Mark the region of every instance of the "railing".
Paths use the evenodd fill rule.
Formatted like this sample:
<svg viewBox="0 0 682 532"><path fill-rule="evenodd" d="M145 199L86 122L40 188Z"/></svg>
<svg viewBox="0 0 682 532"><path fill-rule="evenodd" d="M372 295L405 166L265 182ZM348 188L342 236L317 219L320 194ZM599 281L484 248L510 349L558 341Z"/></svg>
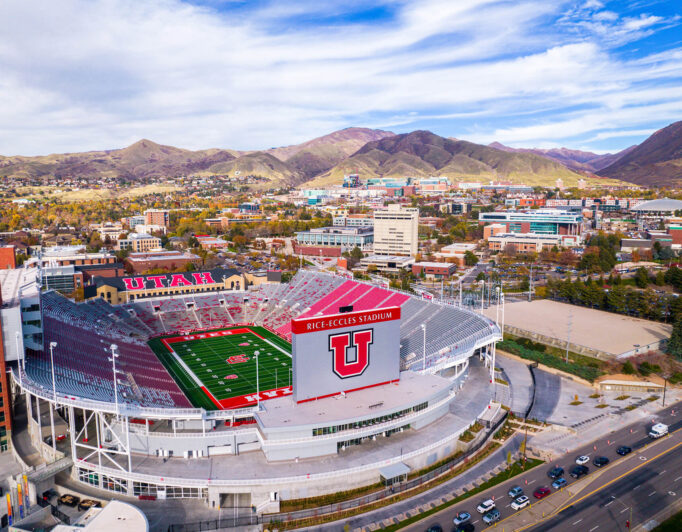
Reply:
<svg viewBox="0 0 682 532"><path fill-rule="evenodd" d="M418 477L358 498L318 507L290 512L264 515L259 516L254 514L223 518L218 520L172 525L168 527L168 532L197 532L203 530L218 530L222 527L234 527L254 524L281 523L345 511L351 509L361 507L393 496L424 484L466 462L485 445L505 421L509 413L505 411L501 418L494 423L485 436L475 443L461 455L453 458L444 464Z"/></svg>
<svg viewBox="0 0 682 532"><path fill-rule="evenodd" d="M235 410L228 410L206 411L200 408L146 407L119 402L118 411L114 403L80 398L64 394L58 391L56 395L56 401L57 405L71 406L83 409L123 415L136 418L174 419L190 419L221 420L246 417L250 417L258 411L257 407L252 407ZM51 390L31 381L26 373L22 371L21 384L16 368L11 368L12 377L17 385L27 392L46 401L53 402L55 398Z"/></svg>
<svg viewBox="0 0 682 532"><path fill-rule="evenodd" d="M472 426L473 420L470 424L438 441L410 452L381 461L352 468L343 469L321 473L311 473L287 477L225 480L221 479L192 479L152 475L133 472L124 472L120 470L102 466L81 460L74 460L76 466L113 477L155 484L188 487L225 486L260 486L267 485L280 486L286 483L307 483L318 480L325 480L340 477L347 478L357 473L371 471L420 456L432 450L439 448L456 439ZM489 403L474 420L483 416L491 403Z"/></svg>

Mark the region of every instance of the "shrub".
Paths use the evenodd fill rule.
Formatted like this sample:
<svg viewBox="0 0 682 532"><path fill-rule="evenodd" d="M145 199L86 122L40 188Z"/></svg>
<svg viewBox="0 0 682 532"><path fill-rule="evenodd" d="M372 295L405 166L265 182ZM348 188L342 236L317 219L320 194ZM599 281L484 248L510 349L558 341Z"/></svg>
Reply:
<svg viewBox="0 0 682 532"><path fill-rule="evenodd" d="M562 359L545 352L546 346L542 346L542 350L534 348L541 345L529 340L519 338L512 340L510 339L502 341L498 345L501 350L506 351L526 359L535 361L545 365L577 376L592 382L602 374L596 363L591 363L584 365L573 362L566 362ZM535 346L532 348L526 346L529 345Z"/></svg>
<svg viewBox="0 0 682 532"><path fill-rule="evenodd" d="M635 373L635 369L634 366L631 361L627 361L623 366L622 371L625 374L631 375Z"/></svg>

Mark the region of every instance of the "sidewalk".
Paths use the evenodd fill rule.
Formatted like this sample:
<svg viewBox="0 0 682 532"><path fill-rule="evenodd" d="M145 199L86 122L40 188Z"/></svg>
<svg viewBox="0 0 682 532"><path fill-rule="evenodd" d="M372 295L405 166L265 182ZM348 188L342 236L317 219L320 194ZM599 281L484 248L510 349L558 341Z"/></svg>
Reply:
<svg viewBox="0 0 682 532"><path fill-rule="evenodd" d="M448 500L452 500L454 492L462 493L465 487L470 487L473 482L480 483L492 476L492 472L506 464L507 453L511 452L513 456L518 450L523 439L522 435L515 435L489 456L465 472L431 489L406 500L346 519L307 528L301 530L317 530L337 531L343 529L346 524L350 530L373 530L395 522L410 515L418 514L426 509L439 505Z"/></svg>

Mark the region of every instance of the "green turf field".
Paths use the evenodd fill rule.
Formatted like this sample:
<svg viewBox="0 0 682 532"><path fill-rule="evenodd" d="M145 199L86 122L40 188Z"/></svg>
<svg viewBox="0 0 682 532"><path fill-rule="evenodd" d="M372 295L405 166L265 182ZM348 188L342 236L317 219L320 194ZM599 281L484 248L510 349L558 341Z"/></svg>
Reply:
<svg viewBox="0 0 682 532"><path fill-rule="evenodd" d="M264 393L275 389L280 392L269 392L270 397L281 396L291 383L291 344L260 326L237 326L194 334L188 336L175 334L156 338L149 341L150 346L194 406L211 410L237 408L253 404L255 400L244 396L255 395L257 390L255 351L259 351L258 360L259 387L261 400L269 398Z"/></svg>

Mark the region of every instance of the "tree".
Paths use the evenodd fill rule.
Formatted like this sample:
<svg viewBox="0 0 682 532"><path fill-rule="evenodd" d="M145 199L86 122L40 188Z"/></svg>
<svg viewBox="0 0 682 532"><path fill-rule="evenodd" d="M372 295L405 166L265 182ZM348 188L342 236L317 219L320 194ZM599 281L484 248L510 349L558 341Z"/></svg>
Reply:
<svg viewBox="0 0 682 532"><path fill-rule="evenodd" d="M472 266L476 265L479 261L478 257L472 252L469 250L465 251L464 260L466 266Z"/></svg>
<svg viewBox="0 0 682 532"><path fill-rule="evenodd" d="M361 250L358 246L356 246L351 250L350 254L351 258L356 262L361 260L364 256Z"/></svg>
<svg viewBox="0 0 682 532"><path fill-rule="evenodd" d="M646 288L649 282L649 277L648 272L645 267L641 267L637 269L635 274L634 279L636 286L643 289Z"/></svg>
<svg viewBox="0 0 682 532"><path fill-rule="evenodd" d="M625 374L631 375L635 374L635 370L634 366L631 361L628 360L623 366L622 371Z"/></svg>
<svg viewBox="0 0 682 532"><path fill-rule="evenodd" d="M667 344L666 352L674 357L679 360L682 360L682 316L677 316L673 325L671 336Z"/></svg>

